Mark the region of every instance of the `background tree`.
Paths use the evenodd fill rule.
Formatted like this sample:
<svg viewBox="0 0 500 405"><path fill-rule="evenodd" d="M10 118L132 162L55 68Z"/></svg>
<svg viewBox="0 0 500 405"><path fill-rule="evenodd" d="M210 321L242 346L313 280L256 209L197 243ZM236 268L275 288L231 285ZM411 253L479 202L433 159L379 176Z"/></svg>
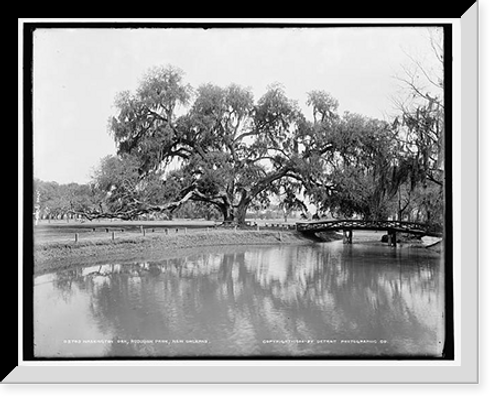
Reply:
<svg viewBox="0 0 500 405"><path fill-rule="evenodd" d="M295 211L302 213L308 213L308 207L304 202L304 198L302 195L303 187L301 182L292 182L288 179L285 181L278 181L275 185L273 192L279 202L278 205L278 209L282 212L284 221L287 222L290 215Z"/></svg>
<svg viewBox="0 0 500 405"><path fill-rule="evenodd" d="M164 187L166 183L176 187L176 183L171 178L169 183L158 176L157 172L146 175L141 174L141 165L137 157L131 155L115 156L109 155L102 159L99 166L95 171L90 186L94 203L91 209L80 211L75 209L74 212L82 215L89 219L97 217L106 218L136 219L140 215L155 211L156 204L161 203L173 193L172 188Z"/></svg>
<svg viewBox="0 0 500 405"><path fill-rule="evenodd" d="M336 113L338 102L323 92L312 92L307 103L312 106L314 114L319 115L310 126L306 143L305 160L308 167L301 171L306 180L308 196L320 209L342 217L350 217L358 215L365 219L387 219L391 213L390 202L396 193L400 179L395 175L398 169L397 147L398 143L397 135L387 122L347 112L341 117Z"/></svg>
<svg viewBox="0 0 500 405"><path fill-rule="evenodd" d="M94 207L94 202L93 193L90 185L84 184L84 185L73 183L60 185L56 182L46 182L35 178L34 185L34 201L37 201L37 192L40 196L39 201L40 219L60 219L64 217L73 217L76 211L84 212L90 210Z"/></svg>
<svg viewBox="0 0 500 405"><path fill-rule="evenodd" d="M407 182L412 190L417 186L419 187L418 197L421 202L421 208L424 213L422 220L431 223L443 223L443 210L445 175L444 168L445 129L444 120L444 69L443 30L438 28L429 30L429 47L432 57L426 60L409 55L409 64L402 67L403 74L396 77L402 84L402 96L394 100L400 114L394 121L394 128L399 131L402 148L401 152L405 155L406 163Z"/></svg>
<svg viewBox="0 0 500 405"><path fill-rule="evenodd" d="M347 112L342 116L337 113L339 102L325 91L313 91L308 94L307 104L312 107L313 121L305 123L302 128L302 141L305 148L300 172L307 195L320 212L345 217L359 215L368 218L384 216L382 209L386 187L383 164L387 164L383 152L392 150L389 143L383 144L391 135L384 122L367 118L360 115Z"/></svg>

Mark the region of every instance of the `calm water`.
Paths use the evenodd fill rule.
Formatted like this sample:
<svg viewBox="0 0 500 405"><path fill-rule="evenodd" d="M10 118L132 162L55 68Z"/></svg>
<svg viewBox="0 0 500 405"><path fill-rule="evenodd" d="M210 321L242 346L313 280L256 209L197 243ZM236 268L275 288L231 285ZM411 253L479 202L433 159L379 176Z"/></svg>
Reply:
<svg viewBox="0 0 500 405"><path fill-rule="evenodd" d="M444 336L444 279L441 256L423 249L389 248L384 246L350 245L335 242L310 246L247 247L214 248L191 255L152 262L113 263L89 267L80 267L35 277L34 309L35 357L116 357L239 356L373 356L440 355Z"/></svg>

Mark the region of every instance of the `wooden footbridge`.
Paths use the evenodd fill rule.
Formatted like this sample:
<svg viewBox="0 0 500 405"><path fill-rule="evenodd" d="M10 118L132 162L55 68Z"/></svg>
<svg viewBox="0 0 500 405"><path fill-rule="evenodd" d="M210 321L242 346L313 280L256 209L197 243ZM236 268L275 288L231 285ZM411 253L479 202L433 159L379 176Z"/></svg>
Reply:
<svg viewBox="0 0 500 405"><path fill-rule="evenodd" d="M324 220L305 222L297 222L296 227L298 231L306 235L313 236L317 233L322 232L338 232L342 231L344 236L344 243L352 244L352 235L354 230L365 230L386 231L388 235L388 245L396 245L397 233L403 233L421 236L427 236L442 237L442 232L439 226L413 222L399 221L357 220L345 219L343 220Z"/></svg>

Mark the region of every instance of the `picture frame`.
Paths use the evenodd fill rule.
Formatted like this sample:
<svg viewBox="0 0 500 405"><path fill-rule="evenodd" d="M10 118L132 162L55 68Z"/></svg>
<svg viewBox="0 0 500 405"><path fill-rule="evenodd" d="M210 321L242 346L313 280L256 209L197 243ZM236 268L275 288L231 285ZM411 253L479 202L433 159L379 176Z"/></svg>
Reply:
<svg viewBox="0 0 500 405"><path fill-rule="evenodd" d="M479 6L476 2L460 19L444 20L452 25L453 35L453 53L461 58L455 58L453 88L454 117L453 122L454 141L453 146L453 263L459 276L454 279L455 317L454 329L455 359L436 362L421 361L416 363L409 361L399 361L397 365L381 362L355 361L338 361L318 362L310 360L295 364L289 360L254 360L250 361L204 360L197 361L183 360L161 364L144 360L135 360L131 362L97 361L77 361L70 365L66 363L26 361L23 357L26 347L23 324L25 312L20 304L19 365L4 379L2 383L88 382L92 381L130 383L233 383L237 382L256 383L380 383L409 382L413 383L432 382L477 382L478 374L477 360L478 332L473 326L465 329L463 325L477 325L477 281L478 277L477 224L470 212L477 212L477 199L475 194L468 192L466 198L464 190L477 190L477 164L475 160L477 148L478 117L476 113L478 101L474 79L477 74L477 37ZM23 269L29 261L29 247L26 243L29 239L26 234L20 242L20 281L23 286L20 290L20 298L30 292L23 278ZM30 154L26 137L21 134L20 163ZM25 214L20 220L20 234L31 227ZM468 245L467 255L462 254L460 246ZM29 113L29 103L25 99L24 114ZM31 173L25 172L20 179L31 179ZM468 158L465 162L459 157L468 150ZM364 24L368 21L350 21L354 24ZM21 44L24 25L20 24ZM456 142L456 135L460 134L460 142ZM335 23L330 19L323 23ZM456 307L460 303L460 312ZM469 215L459 215L465 212Z"/></svg>

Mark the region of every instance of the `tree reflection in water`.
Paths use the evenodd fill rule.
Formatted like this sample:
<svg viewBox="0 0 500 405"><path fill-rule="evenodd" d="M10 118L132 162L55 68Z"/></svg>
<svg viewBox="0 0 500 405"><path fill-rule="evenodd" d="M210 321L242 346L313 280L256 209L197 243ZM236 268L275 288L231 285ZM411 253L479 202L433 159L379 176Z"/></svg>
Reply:
<svg viewBox="0 0 500 405"><path fill-rule="evenodd" d="M105 356L147 357L206 356L387 356L440 355L444 333L444 288L440 257L424 250L392 249L382 246L344 245L337 243L311 245L249 248L222 248L185 257L171 258L159 262L113 264L56 273L52 285L68 306L73 305L71 297L78 292L88 295L88 321L101 335L112 336L112 343L106 346ZM369 343L341 341L369 340ZM132 342L136 340L153 342Z"/></svg>

